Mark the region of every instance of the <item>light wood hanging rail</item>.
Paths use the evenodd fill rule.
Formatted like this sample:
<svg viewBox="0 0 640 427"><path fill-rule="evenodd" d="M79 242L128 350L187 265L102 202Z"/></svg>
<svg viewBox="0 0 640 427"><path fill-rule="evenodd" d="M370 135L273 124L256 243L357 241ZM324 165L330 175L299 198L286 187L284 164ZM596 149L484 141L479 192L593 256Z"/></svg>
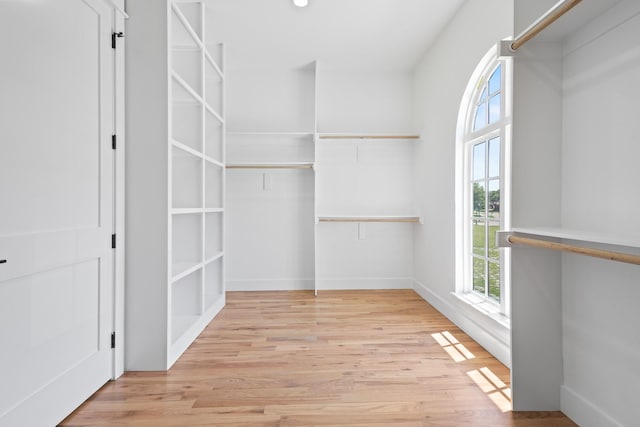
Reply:
<svg viewBox="0 0 640 427"><path fill-rule="evenodd" d="M536 21L515 38L513 42L510 45L511 50L515 51L522 46L539 33L545 29L563 15L579 3L582 1L580 0L561 0Z"/></svg>
<svg viewBox="0 0 640 427"><path fill-rule="evenodd" d="M319 135L318 138L321 139L420 139L419 135L366 135L354 135L342 134L330 135Z"/></svg>
<svg viewBox="0 0 640 427"><path fill-rule="evenodd" d="M312 169L314 165L310 164L227 164L226 167L228 169Z"/></svg>
<svg viewBox="0 0 640 427"><path fill-rule="evenodd" d="M506 238L508 243L515 244L519 244L541 248L562 251L594 257L627 263L640 265L640 256L631 254L591 248L572 245L518 236L511 235Z"/></svg>

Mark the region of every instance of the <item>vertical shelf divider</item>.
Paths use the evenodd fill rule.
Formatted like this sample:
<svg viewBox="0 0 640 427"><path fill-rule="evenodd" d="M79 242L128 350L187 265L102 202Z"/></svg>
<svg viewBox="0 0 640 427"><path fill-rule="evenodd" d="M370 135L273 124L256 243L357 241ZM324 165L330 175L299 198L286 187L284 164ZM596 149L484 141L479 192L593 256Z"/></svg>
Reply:
<svg viewBox="0 0 640 427"><path fill-rule="evenodd" d="M202 316L206 311L205 298L206 300L206 282L207 278L205 265L207 232L206 223L206 214L204 210L206 207L206 171L207 161L205 160L206 150L206 104L207 100L206 95L206 46L204 42L206 38L205 13L205 7L204 3L199 3L200 13L200 20L202 43L202 48L200 54L200 76L201 96L203 103L201 110L201 151L203 155L202 161L201 182L201 205L203 209L201 216L202 231L201 242L201 256L202 270L200 288L200 310Z"/></svg>

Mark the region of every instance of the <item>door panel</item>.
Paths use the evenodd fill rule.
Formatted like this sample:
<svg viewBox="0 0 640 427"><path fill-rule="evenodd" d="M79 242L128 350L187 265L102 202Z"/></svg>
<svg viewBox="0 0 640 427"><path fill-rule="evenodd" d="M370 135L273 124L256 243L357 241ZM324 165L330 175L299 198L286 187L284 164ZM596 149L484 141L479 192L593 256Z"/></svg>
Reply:
<svg viewBox="0 0 640 427"><path fill-rule="evenodd" d="M0 45L0 55L3 59L0 95L0 258L8 261L0 266L0 400L0 426L55 425L110 378L112 369L111 331L113 327L113 252L110 245L113 222L113 154L110 141L113 119L113 55L110 44L111 28L111 9L101 0L0 1L0 35L9 42Z"/></svg>

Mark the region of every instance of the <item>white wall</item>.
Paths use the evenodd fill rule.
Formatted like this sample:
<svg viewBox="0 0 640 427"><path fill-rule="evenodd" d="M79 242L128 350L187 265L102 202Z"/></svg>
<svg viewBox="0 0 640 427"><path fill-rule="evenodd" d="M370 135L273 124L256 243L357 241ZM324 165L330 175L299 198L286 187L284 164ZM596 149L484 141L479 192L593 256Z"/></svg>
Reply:
<svg viewBox="0 0 640 427"><path fill-rule="evenodd" d="M312 169L293 170L271 169L227 169L226 184L226 281L228 290L280 290L313 289L314 268L314 186ZM313 136L315 129L315 66L299 68L235 69L228 70L226 98L227 129L226 164L278 163L289 162L312 162L314 157ZM308 135L286 135L291 132L304 132ZM253 134L238 135L233 132L257 132Z"/></svg>
<svg viewBox="0 0 640 427"><path fill-rule="evenodd" d="M425 224L417 230L414 243L415 287L420 294L502 361L509 364L508 331L500 327L500 336L488 332L500 326L489 319L472 318L476 313L452 295L455 284L455 201L454 194L455 172L456 124L462 95L476 66L489 49L500 40L512 35L513 15L513 0L491 0L466 2L430 49L415 71L414 80L414 125L423 136L423 144L418 146L415 159L416 181L416 199L419 211L424 215Z"/></svg>
<svg viewBox="0 0 640 427"><path fill-rule="evenodd" d="M640 1L626 1L582 29L565 42L563 99L562 192L562 227L637 238L640 243L640 199L638 189L640 178L640 122L638 118L638 101L640 97ZM640 298L640 267L572 255L562 255L562 316L564 375L562 410L582 426L637 425L640 414L638 399L640 392L640 335L637 330L640 320L638 305Z"/></svg>
<svg viewBox="0 0 640 427"><path fill-rule="evenodd" d="M318 132L384 133L409 132L412 124L412 77L410 71L348 70L329 68L320 64L318 78Z"/></svg>

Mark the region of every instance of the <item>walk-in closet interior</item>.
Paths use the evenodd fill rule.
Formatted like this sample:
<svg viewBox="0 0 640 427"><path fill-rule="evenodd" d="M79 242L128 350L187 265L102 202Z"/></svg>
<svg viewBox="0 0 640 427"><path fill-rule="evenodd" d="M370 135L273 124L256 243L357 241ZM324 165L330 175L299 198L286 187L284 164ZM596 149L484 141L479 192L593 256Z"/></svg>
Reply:
<svg viewBox="0 0 640 427"><path fill-rule="evenodd" d="M557 5L557 1L502 0L454 2L448 25L412 64L372 63L355 51L336 59L310 51L284 60L281 45L251 55L245 47L262 36L255 25L261 11L242 11L227 0L127 0L127 11L137 19L129 23L127 44L127 230L126 366L131 370L163 370L169 368L225 304L226 291L253 291L258 305L261 291L413 289L512 369L514 410L562 410L581 426L633 425L640 415L637 405L640 351L637 302L640 298L637 265L509 243L510 235L636 255L640 254L638 139L637 101L640 97L640 1L582 1L521 48L513 50L508 42ZM490 48L512 63L506 82L514 89L504 108L512 114L505 154L509 178L503 194L511 209L510 224L498 234L499 250L510 255L507 313L489 313L466 301L458 284L456 227L459 210L456 134L461 100L476 66ZM300 19L299 32L308 24L302 10L289 11L288 20Z"/></svg>

